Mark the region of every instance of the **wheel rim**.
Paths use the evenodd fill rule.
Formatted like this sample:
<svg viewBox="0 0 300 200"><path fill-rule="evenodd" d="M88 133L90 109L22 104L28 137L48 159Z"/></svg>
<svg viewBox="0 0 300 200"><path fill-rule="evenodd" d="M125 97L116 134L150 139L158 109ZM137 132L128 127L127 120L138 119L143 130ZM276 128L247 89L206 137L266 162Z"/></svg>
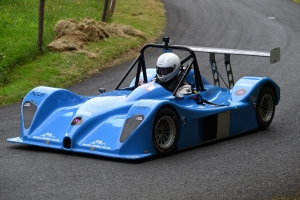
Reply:
<svg viewBox="0 0 300 200"><path fill-rule="evenodd" d="M160 119L157 123L155 129L155 140L157 144L158 144L160 148L165 149L169 148L173 143L175 139L176 131L176 127L174 122L172 118L168 116L165 116L161 118Z"/></svg>
<svg viewBox="0 0 300 200"><path fill-rule="evenodd" d="M261 111L260 114L261 118L263 122L269 122L269 121L272 117L274 111L273 108L273 100L270 94L265 94L267 95L264 95L261 101L260 110Z"/></svg>

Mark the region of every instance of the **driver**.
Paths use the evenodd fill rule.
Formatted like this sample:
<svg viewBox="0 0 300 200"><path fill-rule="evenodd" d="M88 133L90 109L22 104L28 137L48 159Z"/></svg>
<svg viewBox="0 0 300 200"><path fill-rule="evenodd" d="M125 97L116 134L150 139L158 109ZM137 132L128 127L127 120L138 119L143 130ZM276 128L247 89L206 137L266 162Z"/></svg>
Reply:
<svg viewBox="0 0 300 200"><path fill-rule="evenodd" d="M157 77L156 82L158 83L167 90L173 93L180 80L181 68L181 63L180 59L176 54L172 53L164 53L159 57L157 61L156 68ZM192 92L192 87L187 82L183 82L177 92L176 95L187 94L191 94Z"/></svg>

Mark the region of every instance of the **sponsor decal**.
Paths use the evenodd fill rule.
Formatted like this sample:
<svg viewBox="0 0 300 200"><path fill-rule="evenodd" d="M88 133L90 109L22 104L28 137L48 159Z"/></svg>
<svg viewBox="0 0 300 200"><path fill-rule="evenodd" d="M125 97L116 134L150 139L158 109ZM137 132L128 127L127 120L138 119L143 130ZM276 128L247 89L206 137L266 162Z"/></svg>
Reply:
<svg viewBox="0 0 300 200"><path fill-rule="evenodd" d="M238 89L237 91L236 89L235 95L238 96L244 96L242 95L246 94L247 91L244 89Z"/></svg>
<svg viewBox="0 0 300 200"><path fill-rule="evenodd" d="M89 143L91 144L85 144L87 143L82 144L83 146L90 147L90 150L93 151L94 151L94 148L103 149L110 150L111 148L112 147L106 146L106 144L101 140L96 140L96 141Z"/></svg>
<svg viewBox="0 0 300 200"><path fill-rule="evenodd" d="M252 87L253 84L251 83L241 82L237 84L237 86L248 87Z"/></svg>
<svg viewBox="0 0 300 200"><path fill-rule="evenodd" d="M137 115L136 120L142 121L143 120L143 116L138 116Z"/></svg>
<svg viewBox="0 0 300 200"><path fill-rule="evenodd" d="M151 108L154 104L156 102L152 101L140 101L142 102L138 102L136 108L141 110L145 110Z"/></svg>
<svg viewBox="0 0 300 200"><path fill-rule="evenodd" d="M144 84L142 85L141 86L141 87L149 91L149 92L155 89L156 89L155 85L151 84Z"/></svg>
<svg viewBox="0 0 300 200"><path fill-rule="evenodd" d="M30 105L29 101L28 103L27 101L24 105L24 107L29 107Z"/></svg>
<svg viewBox="0 0 300 200"><path fill-rule="evenodd" d="M47 141L46 142L46 144L49 144L50 141L59 142L59 138L58 140L52 133L48 132L48 133L43 134L39 136L33 136L34 139L43 140Z"/></svg>
<svg viewBox="0 0 300 200"><path fill-rule="evenodd" d="M130 118L135 117L136 120L140 121L144 120L145 116L143 114L137 113L136 114L132 114L131 116L132 117Z"/></svg>
<svg viewBox="0 0 300 200"><path fill-rule="evenodd" d="M38 98L42 97L46 95L48 91L46 90L40 89L36 89L37 90L34 90L31 92L31 96L35 98Z"/></svg>
<svg viewBox="0 0 300 200"><path fill-rule="evenodd" d="M72 120L71 125L78 125L82 124L83 120L84 119L80 116L79 116L77 117L76 117Z"/></svg>

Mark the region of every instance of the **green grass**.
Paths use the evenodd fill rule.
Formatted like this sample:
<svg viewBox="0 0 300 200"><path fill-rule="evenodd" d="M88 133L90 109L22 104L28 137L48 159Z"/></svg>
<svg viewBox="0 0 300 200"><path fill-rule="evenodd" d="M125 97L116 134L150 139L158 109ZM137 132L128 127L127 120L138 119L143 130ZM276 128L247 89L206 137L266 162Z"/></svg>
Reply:
<svg viewBox="0 0 300 200"><path fill-rule="evenodd" d="M300 0L293 0L294 2L299 3L300 3Z"/></svg>
<svg viewBox="0 0 300 200"><path fill-rule="evenodd" d="M0 7L0 28L0 86L8 82L7 78L9 73L19 66L22 65L35 58L38 51L37 47L38 21L39 0L1 0ZM92 0L76 0L75 2L72 0L51 0L51 3L45 1L44 32L44 47L55 37L53 29L56 22L61 19L72 18L78 20L82 18L89 17L100 20L103 7L104 0L100 1Z"/></svg>
<svg viewBox="0 0 300 200"><path fill-rule="evenodd" d="M28 1L25 5L24 1L15 1L4 0L0 4L0 19L1 17L0 24L0 85L6 81L7 73L11 71L13 67L22 63L25 59L29 60L33 57L37 50L36 41L37 43L37 23L32 23L37 21L37 15L38 9L29 10L30 7L34 8L36 3L33 1Z"/></svg>
<svg viewBox="0 0 300 200"><path fill-rule="evenodd" d="M6 74L6 85L0 85L0 105L4 105L22 101L22 98L32 89L40 85L45 85L55 87L67 87L82 80L90 75L124 60L132 58L135 53L142 44L152 41L160 35L165 23L163 6L159 0L127 0L125 1L117 1L114 15L110 22L117 24L122 24L129 25L145 33L148 38L145 40L137 37L123 38L111 37L104 41L93 43L89 43L85 50L96 55L91 58L85 53L74 53L76 52L62 53L50 52L45 50L42 55L36 55L33 53L28 62L23 64L16 65L12 73ZM55 12L56 7L46 9L52 9L51 16L55 21L62 19L66 19L67 17L58 18ZM54 37L54 22L45 31L51 32L52 40ZM74 19L79 20L82 18L90 17L90 12L83 12L89 14L78 16ZM98 13L99 17L98 22L101 17L101 13ZM67 2L61 0L60 3ZM45 40L49 43L51 40ZM82 0L75 2L82 2ZM50 23L46 21L45 24Z"/></svg>

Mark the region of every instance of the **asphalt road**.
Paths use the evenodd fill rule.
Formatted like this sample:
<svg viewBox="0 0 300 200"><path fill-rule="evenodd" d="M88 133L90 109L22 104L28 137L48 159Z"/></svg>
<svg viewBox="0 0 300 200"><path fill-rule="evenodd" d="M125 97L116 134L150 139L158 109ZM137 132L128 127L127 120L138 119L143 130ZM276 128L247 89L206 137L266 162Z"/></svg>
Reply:
<svg viewBox="0 0 300 200"><path fill-rule="evenodd" d="M19 116L20 104L11 105L0 108L0 199L266 199L290 194L296 191L300 191L300 137L299 133L300 111L299 103L300 65L300 41L299 37L300 29L300 5L287 0L224 0L220 1L210 0L187 0L183 1L163 0L166 10L167 21L165 35L171 37L173 44L180 44L268 51L275 47L281 47L281 62L269 65L268 59L239 56L232 56L232 65L235 80L245 75L266 76L275 80L281 86L281 102L276 108L274 121L268 130L260 132L254 132L220 142L195 148L164 158L156 158L136 163L100 157L62 152L53 150L7 143L5 139L19 135ZM120 77L127 68L128 62L113 69L106 70L91 78L68 89L83 95L91 95L96 94L100 86L105 87L107 91L113 89ZM202 64L204 75L210 76L210 70L208 66L208 55L198 58ZM217 57L218 65L222 66L222 57ZM152 59L156 60L156 55L152 55Z"/></svg>

